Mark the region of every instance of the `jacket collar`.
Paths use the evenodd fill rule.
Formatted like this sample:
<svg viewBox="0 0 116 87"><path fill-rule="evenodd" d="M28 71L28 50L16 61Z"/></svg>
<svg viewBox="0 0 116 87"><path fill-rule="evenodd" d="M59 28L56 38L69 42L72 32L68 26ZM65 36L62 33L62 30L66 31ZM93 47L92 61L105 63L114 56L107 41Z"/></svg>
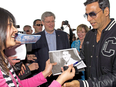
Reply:
<svg viewBox="0 0 116 87"><path fill-rule="evenodd" d="M116 22L112 17L111 21L105 29L105 31L108 31L112 29L112 28L116 23Z"/></svg>

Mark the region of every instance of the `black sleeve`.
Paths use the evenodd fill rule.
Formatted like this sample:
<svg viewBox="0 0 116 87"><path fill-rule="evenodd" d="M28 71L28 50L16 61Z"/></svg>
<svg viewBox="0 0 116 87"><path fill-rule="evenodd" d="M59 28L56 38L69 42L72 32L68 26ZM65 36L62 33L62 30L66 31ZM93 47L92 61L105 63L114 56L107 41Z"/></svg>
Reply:
<svg viewBox="0 0 116 87"><path fill-rule="evenodd" d="M73 34L72 29L69 29L70 37L70 46L72 44L72 40Z"/></svg>

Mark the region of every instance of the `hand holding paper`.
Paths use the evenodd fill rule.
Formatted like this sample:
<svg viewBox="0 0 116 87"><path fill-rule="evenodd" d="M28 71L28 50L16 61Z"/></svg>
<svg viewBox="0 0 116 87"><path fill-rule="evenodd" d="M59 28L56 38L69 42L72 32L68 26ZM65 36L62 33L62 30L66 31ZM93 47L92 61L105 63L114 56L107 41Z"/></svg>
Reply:
<svg viewBox="0 0 116 87"><path fill-rule="evenodd" d="M79 71L80 73L83 69L84 71L84 68L87 66L85 64L77 52L76 48L69 48L71 49L66 49L53 51L49 51L49 56L51 64L52 63L57 62L57 65L54 66L52 70L53 75L57 75L61 74L61 67L65 68L63 69L66 70L70 64L74 64L73 65L76 71L76 75Z"/></svg>

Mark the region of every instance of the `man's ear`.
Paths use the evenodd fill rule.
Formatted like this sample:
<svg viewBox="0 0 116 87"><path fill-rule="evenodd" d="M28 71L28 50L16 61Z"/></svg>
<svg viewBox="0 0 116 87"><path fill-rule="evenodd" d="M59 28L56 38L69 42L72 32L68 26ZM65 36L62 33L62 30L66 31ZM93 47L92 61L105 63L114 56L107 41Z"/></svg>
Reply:
<svg viewBox="0 0 116 87"><path fill-rule="evenodd" d="M108 7L107 6L104 10L104 12L105 16L109 16L109 14L110 12Z"/></svg>
<svg viewBox="0 0 116 87"><path fill-rule="evenodd" d="M43 26L44 24L44 22L42 21Z"/></svg>

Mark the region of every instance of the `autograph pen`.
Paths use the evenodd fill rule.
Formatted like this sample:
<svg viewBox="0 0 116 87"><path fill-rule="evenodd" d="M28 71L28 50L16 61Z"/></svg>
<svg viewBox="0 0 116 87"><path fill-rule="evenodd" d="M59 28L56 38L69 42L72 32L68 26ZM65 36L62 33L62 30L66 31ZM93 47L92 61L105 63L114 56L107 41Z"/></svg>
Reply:
<svg viewBox="0 0 116 87"><path fill-rule="evenodd" d="M82 61L83 60L80 60L76 62L73 64L73 66Z"/></svg>
<svg viewBox="0 0 116 87"><path fill-rule="evenodd" d="M78 61L73 64L74 68L78 69L75 67L76 64L82 61L83 60L80 60ZM63 66L63 69L66 70L68 69L68 66ZM77 70L76 71L77 73ZM62 72L62 71L61 70L61 72Z"/></svg>

